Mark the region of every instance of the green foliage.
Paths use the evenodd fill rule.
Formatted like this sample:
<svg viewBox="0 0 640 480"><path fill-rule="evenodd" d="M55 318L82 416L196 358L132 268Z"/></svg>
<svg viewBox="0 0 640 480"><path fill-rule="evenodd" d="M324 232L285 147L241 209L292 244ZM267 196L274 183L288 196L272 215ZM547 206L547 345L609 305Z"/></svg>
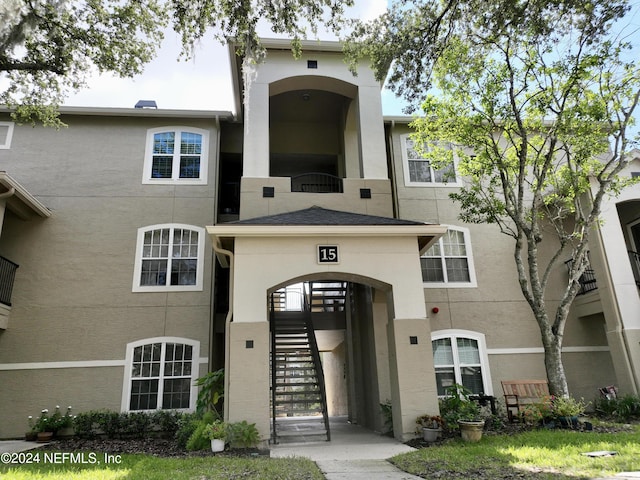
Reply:
<svg viewBox="0 0 640 480"><path fill-rule="evenodd" d="M447 396L440 400L440 412L445 428L449 430L458 430L458 421L462 420L467 421L477 421L481 420L481 410L479 404L469 398L472 392L462 385L458 384L454 384L446 389Z"/></svg>
<svg viewBox="0 0 640 480"><path fill-rule="evenodd" d="M224 394L224 368L213 372L209 372L205 375L197 379L195 383L200 388L196 405L196 411L201 414L207 411L213 411L219 420L222 418L222 413Z"/></svg>
<svg viewBox="0 0 640 480"><path fill-rule="evenodd" d="M232 448L247 448L256 447L260 441L260 437L259 432L254 422L250 424L245 420L229 424L227 431L227 439Z"/></svg>
<svg viewBox="0 0 640 480"><path fill-rule="evenodd" d="M174 437L179 426L180 412L172 411L142 412L117 412L106 410L95 410L80 413L72 419L76 436L89 439L103 436L110 439L115 438L142 438L161 435L169 437Z"/></svg>
<svg viewBox="0 0 640 480"><path fill-rule="evenodd" d="M186 449L190 451L210 449L210 441L205 432L208 426L218 420L213 412L207 412L199 419L195 420L193 427L193 431L186 444Z"/></svg>
<svg viewBox="0 0 640 480"><path fill-rule="evenodd" d="M68 92L81 88L92 71L110 72L123 77L131 77L141 72L145 63L150 61L163 37L162 30L167 23L168 15L163 1L157 0L125 0L114 2L81 1L69 3L52 0L36 0L28 2L7 2L0 28L0 72L6 72L7 86L0 94L0 103L15 108L14 116L18 121L30 123L41 122L46 125L61 126L56 110Z"/></svg>
<svg viewBox="0 0 640 480"><path fill-rule="evenodd" d="M151 455L135 454L118 455L118 462L96 464L87 462L33 462L20 465L14 464L0 464L0 477L9 479L32 480L98 480L155 480L159 479L184 480L204 479L213 480L248 479L275 480L323 480L324 477L315 463L309 459L298 457L280 458L207 455L181 458L164 458ZM98 458L102 458L103 453L97 452Z"/></svg>
<svg viewBox="0 0 640 480"><path fill-rule="evenodd" d="M217 439L222 440L226 439L227 435L228 425L224 422L217 420L212 423L207 425L206 426L202 434L207 438L211 440Z"/></svg>
<svg viewBox="0 0 640 480"><path fill-rule="evenodd" d="M387 400L383 403L379 403L380 407L384 421L385 434L393 437L393 414L391 400Z"/></svg>
<svg viewBox="0 0 640 480"><path fill-rule="evenodd" d="M68 406L64 414L60 411L60 407L56 405L54 412L49 416L49 409L43 409L38 417L34 421L32 416L29 416L28 421L30 430L34 432L52 432L54 433L63 428L72 426L74 417L71 413L72 407Z"/></svg>
<svg viewBox="0 0 640 480"><path fill-rule="evenodd" d="M618 421L628 422L634 420L640 420L640 396L629 394L620 397L611 399L601 398L594 400L594 411L601 417L614 419Z"/></svg>

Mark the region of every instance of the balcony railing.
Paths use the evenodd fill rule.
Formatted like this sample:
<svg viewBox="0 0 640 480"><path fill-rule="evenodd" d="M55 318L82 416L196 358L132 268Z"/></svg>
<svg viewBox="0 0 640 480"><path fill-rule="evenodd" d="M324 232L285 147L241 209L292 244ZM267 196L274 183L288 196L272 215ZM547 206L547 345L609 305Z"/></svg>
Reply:
<svg viewBox="0 0 640 480"><path fill-rule="evenodd" d="M0 256L0 303L11 306L11 297L15 275L18 265L4 257Z"/></svg>
<svg viewBox="0 0 640 480"><path fill-rule="evenodd" d="M635 281L638 287L640 287L640 253L632 251L628 251L632 268Z"/></svg>
<svg viewBox="0 0 640 480"><path fill-rule="evenodd" d="M333 175L322 173L307 173L292 177L291 178L291 191L294 192L321 193L343 193L343 184L342 179Z"/></svg>
<svg viewBox="0 0 640 480"><path fill-rule="evenodd" d="M576 295L582 295L597 289L597 284L595 274L593 269L589 266L582 274L579 279L580 289ZM571 259L567 261L566 260L565 264L570 271L572 264L573 260Z"/></svg>

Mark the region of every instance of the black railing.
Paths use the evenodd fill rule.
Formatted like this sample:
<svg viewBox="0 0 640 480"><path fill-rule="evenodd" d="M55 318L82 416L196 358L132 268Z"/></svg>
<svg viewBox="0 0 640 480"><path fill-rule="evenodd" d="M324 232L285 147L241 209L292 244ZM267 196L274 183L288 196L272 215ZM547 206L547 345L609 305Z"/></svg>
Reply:
<svg viewBox="0 0 640 480"><path fill-rule="evenodd" d="M11 297L15 275L18 265L4 257L0 256L0 303L11 306Z"/></svg>
<svg viewBox="0 0 640 480"><path fill-rule="evenodd" d="M588 266L580 277L579 279L580 289L576 295L582 295L597 289L597 283L595 274L593 269ZM565 265L567 265L568 270L570 270L572 266L573 259L571 259L567 261L566 260Z"/></svg>
<svg viewBox="0 0 640 480"><path fill-rule="evenodd" d="M640 253L632 251L628 251L630 259L634 277L636 283L640 288Z"/></svg>
<svg viewBox="0 0 640 480"><path fill-rule="evenodd" d="M343 193L343 183L341 178L333 175L322 173L307 173L291 177L291 191L294 192L321 193Z"/></svg>

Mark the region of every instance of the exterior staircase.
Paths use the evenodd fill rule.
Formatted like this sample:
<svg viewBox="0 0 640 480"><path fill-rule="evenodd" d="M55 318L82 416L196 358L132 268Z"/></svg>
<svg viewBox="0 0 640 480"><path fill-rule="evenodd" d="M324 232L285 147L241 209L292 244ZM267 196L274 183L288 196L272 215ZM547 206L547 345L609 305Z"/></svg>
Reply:
<svg viewBox="0 0 640 480"><path fill-rule="evenodd" d="M271 443L314 440L323 437L330 441L330 432L323 372L308 305L301 311L275 310L280 304L277 291L271 298L271 394L272 422Z"/></svg>

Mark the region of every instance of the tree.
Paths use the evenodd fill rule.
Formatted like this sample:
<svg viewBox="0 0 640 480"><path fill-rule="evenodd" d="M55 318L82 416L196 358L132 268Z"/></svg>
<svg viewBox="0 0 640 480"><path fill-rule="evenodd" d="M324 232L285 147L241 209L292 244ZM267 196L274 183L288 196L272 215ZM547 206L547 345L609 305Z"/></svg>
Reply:
<svg viewBox="0 0 640 480"><path fill-rule="evenodd" d="M298 0L283 2L264 0L79 0L5 0L0 7L0 103L14 109L14 119L23 122L59 126L58 107L69 93L85 86L87 77L93 71L114 73L122 77L132 77L142 72L145 65L154 57L163 37L163 30L172 18L174 28L182 36L185 58L192 54L194 44L210 32L217 41L225 42L231 37L236 44L238 53L247 59L247 65L260 60L264 52L256 32L259 21L267 22L274 32L287 34L292 39L292 50L297 55L300 50L300 39L306 36L308 28L313 34L321 24L337 31L343 18L344 7L353 5L353 0Z"/></svg>
<svg viewBox="0 0 640 480"><path fill-rule="evenodd" d="M145 64L152 59L162 38L162 27L168 22L168 15L159 0L127 0L108 2L93 0L81 2L70 2L63 0L6 0L2 6L3 22L0 26L0 72L4 72L4 84L0 94L0 103L15 109L14 116L18 121L32 123L41 122L47 125L60 125L57 115L57 107L68 93L84 86L88 74L95 69L100 72L112 72L123 77L130 77L141 72Z"/></svg>
<svg viewBox="0 0 640 480"><path fill-rule="evenodd" d="M429 7L417 12L404 7L373 24L362 26L358 34L370 35L387 22L405 18L395 31L388 23L379 51L372 35L367 38L359 53L373 53L381 69L386 67L399 46L388 46L395 36L405 45L391 78L399 92L412 101L422 98L423 117L415 120L416 139L425 146L423 154L437 165L446 166L456 155L465 186L450 196L460 204L462 221L497 224L501 232L513 238L515 264L521 290L539 326L545 353L544 362L552 394L569 395L561 352L569 309L579 290L579 279L587 266L590 231L598 222L602 201L632 181L619 176L630 160L628 154L634 143L628 136L640 94L640 72L637 64L623 61L628 44L607 35L613 23L627 12L625 1L593 2L500 1L490 6L482 0L454 0L441 4L434 2L417 2ZM548 302L551 280L565 258L571 258L568 279L556 302ZM422 82L435 88L424 96L414 92ZM470 8L487 7L470 17ZM406 60L413 55L415 67ZM444 148L443 142L453 145L453 149ZM427 38L433 43L424 47Z"/></svg>

